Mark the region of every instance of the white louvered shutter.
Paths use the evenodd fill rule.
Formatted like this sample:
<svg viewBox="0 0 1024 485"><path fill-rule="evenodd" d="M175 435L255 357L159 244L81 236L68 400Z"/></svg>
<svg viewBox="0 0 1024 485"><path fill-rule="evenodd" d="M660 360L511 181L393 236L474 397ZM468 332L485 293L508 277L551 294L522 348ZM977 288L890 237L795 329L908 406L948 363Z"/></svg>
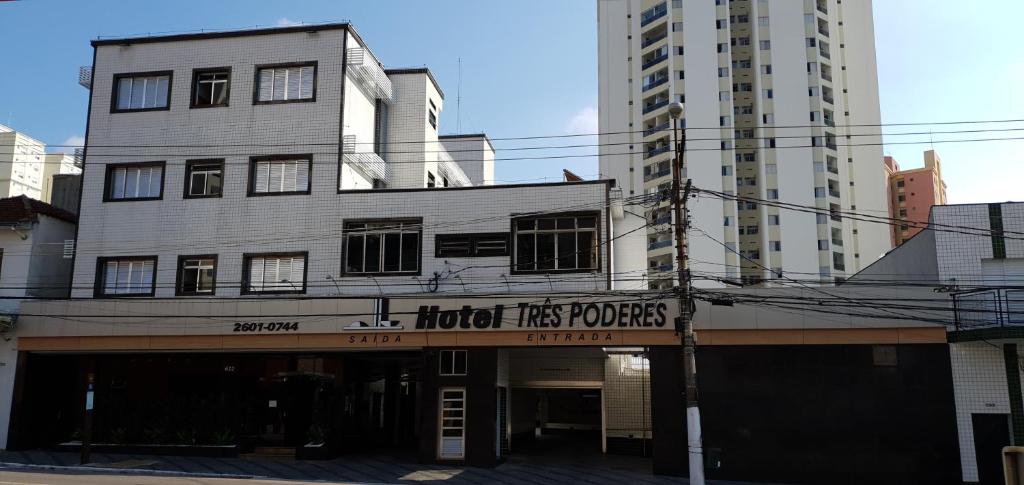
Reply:
<svg viewBox="0 0 1024 485"><path fill-rule="evenodd" d="M259 101L269 101L273 99L274 73L273 69L261 69L259 77Z"/></svg>
<svg viewBox="0 0 1024 485"><path fill-rule="evenodd" d="M304 99L312 98L314 90L314 68L311 66L306 66L301 68L300 77L300 97Z"/></svg>

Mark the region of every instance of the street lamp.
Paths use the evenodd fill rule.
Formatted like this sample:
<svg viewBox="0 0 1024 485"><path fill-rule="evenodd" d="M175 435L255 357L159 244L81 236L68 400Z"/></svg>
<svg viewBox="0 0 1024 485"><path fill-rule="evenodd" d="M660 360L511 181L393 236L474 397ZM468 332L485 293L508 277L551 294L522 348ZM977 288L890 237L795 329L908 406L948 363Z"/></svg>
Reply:
<svg viewBox="0 0 1024 485"><path fill-rule="evenodd" d="M685 126L680 136L679 122L685 109L681 102L673 102L668 107L668 112L673 121L674 153L672 195L673 208L675 213L675 233L677 258L679 308L682 327L683 364L685 377L689 480L692 485L704 485L704 473L701 428L696 384L695 341L690 310L690 284L687 261L685 240L688 221L685 211L686 200L689 195L690 183L688 179L685 190L682 190L682 171L685 153Z"/></svg>

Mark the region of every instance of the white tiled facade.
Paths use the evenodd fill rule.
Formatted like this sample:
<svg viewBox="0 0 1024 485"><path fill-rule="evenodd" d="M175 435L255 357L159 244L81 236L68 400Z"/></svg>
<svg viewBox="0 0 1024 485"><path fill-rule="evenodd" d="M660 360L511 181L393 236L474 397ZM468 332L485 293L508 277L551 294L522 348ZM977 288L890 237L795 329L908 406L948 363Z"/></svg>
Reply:
<svg viewBox="0 0 1024 485"><path fill-rule="evenodd" d="M45 144L11 128L0 124L0 198L12 197L24 195L37 200L43 200L45 153Z"/></svg>
<svg viewBox="0 0 1024 485"><path fill-rule="evenodd" d="M880 121L870 1L840 2L833 0L598 0L601 173L628 191L626 197L665 190L671 186L672 126L666 105L682 100L687 138L685 174L695 187L759 199L882 215L887 213L882 153L873 129L847 128L852 125L877 125ZM890 248L886 227L774 208L760 204L748 207L708 196L689 201L692 227L688 241L693 271L755 282L773 277L769 270L782 270L789 278L814 280L840 278L864 268ZM667 201L655 209L639 207L654 224L645 235L649 249L645 266L654 286L670 286L674 263ZM739 257L734 250L751 257L757 265Z"/></svg>
<svg viewBox="0 0 1024 485"><path fill-rule="evenodd" d="M599 238L607 241L611 226L607 182L476 187L493 184L493 150L483 134L440 142L429 113L439 118L444 95L426 69L383 70L374 60L370 70L387 79L357 77L353 49L360 49L363 70L372 56L349 25L335 25L216 35L142 39L96 45L82 202L73 284L75 297L93 296L99 257L157 256L155 297L174 297L178 255L217 254L217 297L240 295L244 253L308 252L305 295L365 295L425 292L437 272L440 292L492 292L608 289L609 244L598 244L599 270L551 276L512 274L510 257L434 258L434 236L439 233L510 232L514 215L586 210L598 216ZM421 261L419 274L398 276L348 276L342 275L343 225L346 220L422 219ZM248 196L250 156L312 154L309 194ZM254 104L255 66L316 61L315 101L277 104ZM117 74L171 70L170 109L135 112L112 112L113 80ZM157 200L105 201L105 174L109 164L164 161L162 196ZM231 67L229 106L198 109L189 107L193 69ZM184 198L187 159L224 159L223 196L198 199ZM359 164L369 157L386 165L386 177L375 182ZM449 155L445 147L456 145L474 150ZM346 48L349 62L342 98L342 77ZM344 142L342 161L339 174L339 140ZM431 176L438 190L427 189Z"/></svg>

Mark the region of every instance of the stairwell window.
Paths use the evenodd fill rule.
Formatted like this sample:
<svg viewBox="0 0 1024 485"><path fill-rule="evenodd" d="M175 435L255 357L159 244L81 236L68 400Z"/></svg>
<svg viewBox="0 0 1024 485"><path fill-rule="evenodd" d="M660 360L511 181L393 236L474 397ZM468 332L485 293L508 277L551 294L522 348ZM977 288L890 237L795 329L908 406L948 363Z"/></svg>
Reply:
<svg viewBox="0 0 1024 485"><path fill-rule="evenodd" d="M172 72L166 71L141 73L119 74L114 75L114 92L112 98L111 112L128 112L162 110L170 109L170 91Z"/></svg>
<svg viewBox="0 0 1024 485"><path fill-rule="evenodd" d="M306 271L308 252L295 252L293 253L277 253L247 254L243 255L243 294L274 293L304 293L306 289Z"/></svg>
<svg viewBox="0 0 1024 485"><path fill-rule="evenodd" d="M180 256L178 260L177 287L177 295L214 295L216 274L217 255L199 255L197 256Z"/></svg>
<svg viewBox="0 0 1024 485"><path fill-rule="evenodd" d="M224 107L228 106L231 67L195 70L193 74L192 99L191 108Z"/></svg>
<svg viewBox="0 0 1024 485"><path fill-rule="evenodd" d="M344 223L344 275L420 275L422 228L422 220L416 219L402 220L356 221Z"/></svg>
<svg viewBox="0 0 1024 485"><path fill-rule="evenodd" d="M514 247L513 273L556 272L584 272L598 269L599 212L587 212L575 214L556 214L539 217L521 217L513 220Z"/></svg>
<svg viewBox="0 0 1024 485"><path fill-rule="evenodd" d="M254 100L254 104L262 104L315 101L317 66L317 62L309 62L305 63L297 63L256 66L256 80Z"/></svg>
<svg viewBox="0 0 1024 485"><path fill-rule="evenodd" d="M253 157L250 160L249 189L248 196L303 194L310 194L309 178L312 167L312 155L288 155L286 156L275 156Z"/></svg>
<svg viewBox="0 0 1024 485"><path fill-rule="evenodd" d="M199 198L222 197L222 192L224 165L224 159L212 159L210 160L190 160L186 162L186 168L185 191L184 198Z"/></svg>
<svg viewBox="0 0 1024 485"><path fill-rule="evenodd" d="M145 162L141 163L106 165L106 176L104 196L104 201L123 201L158 200L162 198L164 162Z"/></svg>
<svg viewBox="0 0 1024 485"><path fill-rule="evenodd" d="M157 256L134 256L130 257L97 258L97 274L95 292L96 297L125 296L153 296L155 291L155 270L157 262Z"/></svg>

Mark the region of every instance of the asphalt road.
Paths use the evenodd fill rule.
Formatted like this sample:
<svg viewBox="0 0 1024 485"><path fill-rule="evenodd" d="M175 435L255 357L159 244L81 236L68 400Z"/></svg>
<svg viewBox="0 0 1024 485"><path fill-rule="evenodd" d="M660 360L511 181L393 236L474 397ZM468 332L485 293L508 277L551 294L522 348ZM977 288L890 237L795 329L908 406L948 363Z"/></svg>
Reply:
<svg viewBox="0 0 1024 485"><path fill-rule="evenodd" d="M327 482L321 481L311 482L287 480L238 479L190 477L128 475L112 474L72 473L0 471L0 485L153 485L157 484L206 485L298 485L313 484L322 485L326 483L357 483L355 482Z"/></svg>

